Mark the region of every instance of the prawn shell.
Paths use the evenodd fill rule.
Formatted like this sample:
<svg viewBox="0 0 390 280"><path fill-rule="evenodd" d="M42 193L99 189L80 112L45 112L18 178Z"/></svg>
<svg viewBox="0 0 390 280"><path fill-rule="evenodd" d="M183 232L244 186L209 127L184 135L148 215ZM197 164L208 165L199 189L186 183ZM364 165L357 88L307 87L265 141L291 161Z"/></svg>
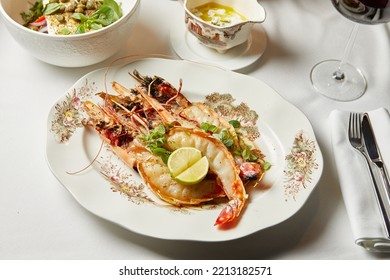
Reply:
<svg viewBox="0 0 390 280"><path fill-rule="evenodd" d="M244 205L247 198L246 190L240 177L239 176L239 171L235 164L233 157L221 141L202 131L183 127L174 127L169 132L167 136L167 148L173 150L183 147L194 147L201 151L202 155L206 156L209 161L210 170L217 175L218 179L221 183L223 189L229 200L229 202L221 212L216 221L216 225L220 225L231 221L238 217Z"/></svg>
<svg viewBox="0 0 390 280"><path fill-rule="evenodd" d="M236 133L232 125L210 107L200 102L196 102L185 108L183 108L180 114L183 118L190 120L196 121L200 125L204 122L215 126L221 130L224 129L228 130L232 136L236 136Z"/></svg>
<svg viewBox="0 0 390 280"><path fill-rule="evenodd" d="M185 185L181 184L172 178L166 165L159 157L151 154L148 158L142 161L138 162L137 168L139 173L144 181L153 192L154 194L167 203L179 206L186 205L195 205L212 200L216 198L225 196L224 192L218 184L216 179L206 179L197 184L191 185Z"/></svg>
<svg viewBox="0 0 390 280"><path fill-rule="evenodd" d="M239 177L239 171L235 164L233 157L221 141L200 130L182 127L174 127L169 132L167 138L167 148L171 150L175 150L182 147L193 147L201 151L202 155L206 156L209 162L210 170L218 176L221 183L224 187L226 194L230 199L237 195L245 197L245 189L241 180Z"/></svg>

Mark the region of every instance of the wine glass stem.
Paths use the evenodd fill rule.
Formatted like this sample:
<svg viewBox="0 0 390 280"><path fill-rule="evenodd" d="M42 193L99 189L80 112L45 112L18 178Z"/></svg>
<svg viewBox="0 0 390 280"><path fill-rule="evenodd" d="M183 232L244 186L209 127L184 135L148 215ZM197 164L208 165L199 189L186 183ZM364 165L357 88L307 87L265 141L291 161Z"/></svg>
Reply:
<svg viewBox="0 0 390 280"><path fill-rule="evenodd" d="M349 37L347 45L344 51L344 53L339 65L338 69L333 73L333 77L335 80L342 81L345 79L345 75L343 71L342 72L342 68L344 65L348 60L354 44L358 32L359 26L358 22L357 24L356 22L353 28Z"/></svg>

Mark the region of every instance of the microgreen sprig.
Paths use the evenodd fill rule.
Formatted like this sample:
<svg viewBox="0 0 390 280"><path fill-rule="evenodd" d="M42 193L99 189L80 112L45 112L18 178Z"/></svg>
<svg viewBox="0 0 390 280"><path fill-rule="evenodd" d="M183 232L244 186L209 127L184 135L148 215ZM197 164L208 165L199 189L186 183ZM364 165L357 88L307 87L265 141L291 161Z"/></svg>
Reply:
<svg viewBox="0 0 390 280"><path fill-rule="evenodd" d="M257 160L259 158L254 154L252 153L249 147L245 147L241 154L242 154L243 158L247 161L253 162Z"/></svg>
<svg viewBox="0 0 390 280"><path fill-rule="evenodd" d="M254 162L258 161L258 156L254 153L250 147L246 145L243 141L241 141L238 150L235 146L234 136L231 135L228 130L224 129L219 132L219 128L214 125L204 122L202 122L200 126L201 129L206 132L211 133L214 137L218 139L229 149L236 155L241 156L247 161ZM238 129L241 127L241 123L236 120L229 120L229 124L233 126L234 129Z"/></svg>
<svg viewBox="0 0 390 280"><path fill-rule="evenodd" d="M266 161L264 162L263 162L262 166L264 171L267 171L271 169L272 165L272 164Z"/></svg>
<svg viewBox="0 0 390 280"><path fill-rule="evenodd" d="M149 134L144 134L140 139L145 143L147 148L154 154L161 157L164 163L166 163L171 152L163 147L167 142L166 131L166 129L163 124L159 124L155 129L150 131Z"/></svg>
<svg viewBox="0 0 390 280"><path fill-rule="evenodd" d="M219 129L217 126L204 122L202 122L200 126L201 129L206 132L211 133L214 137L218 139L228 148L232 148L234 144L234 140L233 138L228 131L228 130L225 129L221 130L218 134ZM237 121L238 122L234 124L239 126L239 122ZM232 123L233 127L235 126Z"/></svg>
<svg viewBox="0 0 390 280"><path fill-rule="evenodd" d="M240 128L241 127L241 123L239 121L235 120L230 120L229 123L235 128Z"/></svg>
<svg viewBox="0 0 390 280"><path fill-rule="evenodd" d="M200 126L201 129L206 132L216 133L218 130L218 128L214 125L204 122L202 122Z"/></svg>
<svg viewBox="0 0 390 280"><path fill-rule="evenodd" d="M233 138L229 135L228 131L224 129L220 133L212 135L221 141L227 148L229 148L233 147L234 143L234 142Z"/></svg>

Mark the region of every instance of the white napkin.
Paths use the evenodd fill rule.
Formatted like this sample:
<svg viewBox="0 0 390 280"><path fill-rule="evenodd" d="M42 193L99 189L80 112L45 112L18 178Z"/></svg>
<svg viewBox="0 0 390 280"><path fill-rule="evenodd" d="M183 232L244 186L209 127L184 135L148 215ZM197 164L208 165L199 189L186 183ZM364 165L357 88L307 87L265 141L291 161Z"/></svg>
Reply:
<svg viewBox="0 0 390 280"><path fill-rule="evenodd" d="M381 214L376 199L372 183L366 163L363 157L350 144L348 138L348 126L349 112L334 110L330 115L331 132L334 155L340 181L341 189L356 243L370 251L381 252L390 252L390 241L386 236ZM368 112L382 157L388 168L390 167L390 116L388 110L381 108Z"/></svg>

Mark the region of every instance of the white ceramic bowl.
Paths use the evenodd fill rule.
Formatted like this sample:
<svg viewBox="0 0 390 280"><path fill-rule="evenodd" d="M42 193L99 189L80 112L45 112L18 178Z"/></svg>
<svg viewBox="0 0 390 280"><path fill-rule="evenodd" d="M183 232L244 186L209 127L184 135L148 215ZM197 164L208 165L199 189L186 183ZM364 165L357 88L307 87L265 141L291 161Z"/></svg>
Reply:
<svg viewBox="0 0 390 280"><path fill-rule="evenodd" d="M206 46L216 50L221 53L227 52L227 50L244 43L249 39L254 24L262 23L266 17L266 13L263 7L259 4L257 0L179 0L183 3L185 12L185 23L188 31L196 37L200 42ZM237 12L244 16L246 20L238 22L234 24L225 26L217 26L203 20L192 13L192 9L209 2L214 2L221 5L231 7Z"/></svg>
<svg viewBox="0 0 390 280"><path fill-rule="evenodd" d="M68 67L79 67L91 65L102 61L112 56L124 45L139 14L140 0L116 0L121 4L123 15L121 18L112 24L102 29L88 33L73 35L55 35L45 34L30 30L22 25L23 21L20 15L20 13L29 9L34 0L0 0L0 15L8 30L15 40L25 49L35 57L47 63L59 66Z"/></svg>

